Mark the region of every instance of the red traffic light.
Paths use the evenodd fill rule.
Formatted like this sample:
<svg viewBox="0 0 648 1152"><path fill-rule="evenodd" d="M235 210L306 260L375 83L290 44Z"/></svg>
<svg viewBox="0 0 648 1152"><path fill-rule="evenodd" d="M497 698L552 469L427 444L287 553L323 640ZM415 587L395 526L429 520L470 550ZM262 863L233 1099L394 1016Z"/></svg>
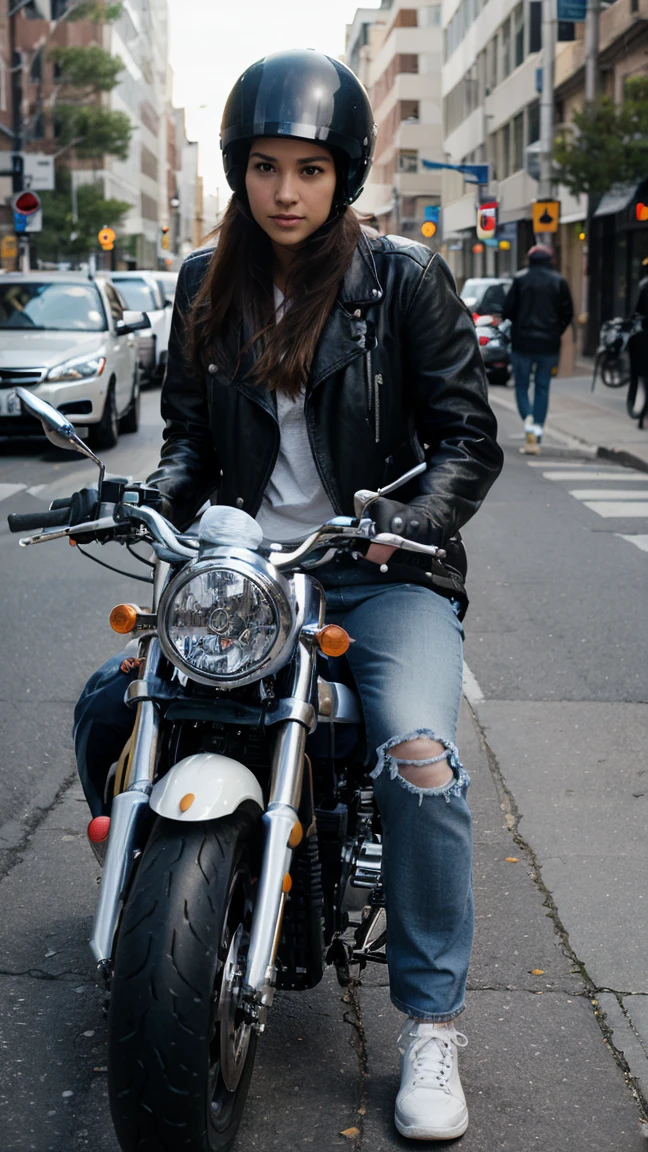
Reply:
<svg viewBox="0 0 648 1152"><path fill-rule="evenodd" d="M15 196L13 203L13 210L21 215L30 216L37 212L41 207L41 202L39 197L34 193L30 191L23 191Z"/></svg>

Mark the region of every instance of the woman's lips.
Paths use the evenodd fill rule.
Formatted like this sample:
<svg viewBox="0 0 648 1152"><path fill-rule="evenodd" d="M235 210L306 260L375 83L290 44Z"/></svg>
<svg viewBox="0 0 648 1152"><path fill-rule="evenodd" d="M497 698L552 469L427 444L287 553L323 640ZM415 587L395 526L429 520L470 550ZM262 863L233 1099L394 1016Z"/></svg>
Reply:
<svg viewBox="0 0 648 1152"><path fill-rule="evenodd" d="M271 218L276 223L283 228L294 226L302 222L303 218L296 216L276 216Z"/></svg>

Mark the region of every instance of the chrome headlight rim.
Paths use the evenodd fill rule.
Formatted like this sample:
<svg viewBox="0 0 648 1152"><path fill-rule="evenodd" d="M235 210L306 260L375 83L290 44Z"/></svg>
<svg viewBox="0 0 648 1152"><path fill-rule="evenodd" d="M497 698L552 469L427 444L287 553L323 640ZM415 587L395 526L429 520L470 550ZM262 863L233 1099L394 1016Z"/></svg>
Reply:
<svg viewBox="0 0 648 1152"><path fill-rule="evenodd" d="M291 649L290 643L297 626L294 598L289 581L259 554L223 548L213 550L209 558L188 562L166 585L160 599L158 610L158 636L162 650L171 663L192 681L208 687L226 689L245 686L277 671L287 662ZM271 648L262 661L246 672L215 676L204 673L185 660L171 639L169 617L173 610L176 595L185 585L201 574L209 571L233 571L257 584L268 598L275 614L276 636Z"/></svg>

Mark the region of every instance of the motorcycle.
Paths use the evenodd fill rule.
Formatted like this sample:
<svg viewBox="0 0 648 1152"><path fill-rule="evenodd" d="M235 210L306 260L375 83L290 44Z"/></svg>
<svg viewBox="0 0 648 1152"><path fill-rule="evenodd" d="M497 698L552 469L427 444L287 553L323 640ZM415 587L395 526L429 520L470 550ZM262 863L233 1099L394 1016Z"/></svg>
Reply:
<svg viewBox="0 0 648 1152"><path fill-rule="evenodd" d="M385 963L386 917L381 877L381 831L366 766L361 710L352 682L340 662L352 641L341 627L325 623L324 592L316 577L316 565L372 542L425 554L430 567L443 564L446 552L387 533L378 534L369 514L373 500L402 486L425 469L424 462L381 490L356 492L353 517L334 517L295 548L265 542L257 522L241 510L215 505L203 513L197 536L180 533L160 514L157 490L124 478L106 478L105 467L62 414L24 389L16 389L25 411L39 419L50 442L85 454L99 467L98 487L54 502L48 512L9 515L12 532L39 530L19 541L25 547L55 540L148 545L152 550L151 607L121 603L111 613L112 628L137 642L136 671L124 697L133 710L133 731L110 779L110 813L92 818L87 835L103 870L90 947L108 994L108 1080L111 1115L123 1152L226 1152L236 1136L252 1074L255 1052L277 989L305 990L320 982L326 963L334 964L343 986L357 978L368 961ZM349 889L366 889L368 898L359 916L349 909Z"/></svg>
<svg viewBox="0 0 648 1152"><path fill-rule="evenodd" d="M508 319L499 321L494 317L489 315L479 316L476 322L476 332L486 374L489 384L506 386L511 374L511 350L510 333L511 323Z"/></svg>
<svg viewBox="0 0 648 1152"><path fill-rule="evenodd" d="M626 318L616 317L603 323L600 330L599 341L596 352L591 388L594 392L596 382L599 376L605 386L612 388L623 387L629 383L631 375L628 345L632 339L642 331L643 321L641 317L634 315Z"/></svg>

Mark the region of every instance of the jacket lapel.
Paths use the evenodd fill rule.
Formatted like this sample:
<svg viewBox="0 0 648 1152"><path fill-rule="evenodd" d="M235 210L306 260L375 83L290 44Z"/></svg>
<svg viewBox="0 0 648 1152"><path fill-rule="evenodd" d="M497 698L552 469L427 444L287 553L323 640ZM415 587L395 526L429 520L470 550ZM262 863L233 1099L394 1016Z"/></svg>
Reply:
<svg viewBox="0 0 648 1152"><path fill-rule="evenodd" d="M384 294L378 278L372 252L364 233L362 233L343 283L335 305L326 323L316 349L310 373L309 392L329 376L369 350L371 346L367 338L367 324L364 318L367 309L380 303Z"/></svg>

